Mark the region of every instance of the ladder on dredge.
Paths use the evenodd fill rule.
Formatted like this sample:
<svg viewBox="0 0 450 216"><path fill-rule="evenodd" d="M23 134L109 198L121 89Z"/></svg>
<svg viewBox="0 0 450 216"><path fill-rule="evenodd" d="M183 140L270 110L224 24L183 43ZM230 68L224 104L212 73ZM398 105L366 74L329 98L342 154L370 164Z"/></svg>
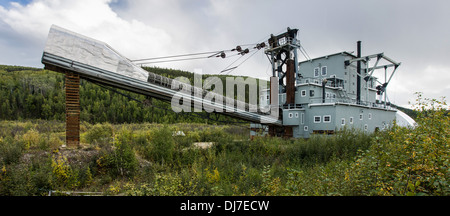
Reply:
<svg viewBox="0 0 450 216"><path fill-rule="evenodd" d="M79 146L80 105L79 88L79 79L81 78L96 83L129 91L167 101L171 101L172 97L178 93L180 83L169 78L146 71L134 64L105 43L70 31L57 26L53 25L50 30L42 58L42 62L47 69L66 74L66 144L69 146ZM250 112L249 107L255 105L245 104L244 110L237 107L237 103L235 99L227 100L225 96L220 95L223 99L223 104L216 103L207 105L213 108L219 108L219 110L234 110L234 112L221 112L221 113L232 117L256 123L267 123L268 125L281 126L281 120L266 113L259 112ZM192 94L186 96L191 98L192 108L197 103L201 103L207 91L197 87L188 85Z"/></svg>

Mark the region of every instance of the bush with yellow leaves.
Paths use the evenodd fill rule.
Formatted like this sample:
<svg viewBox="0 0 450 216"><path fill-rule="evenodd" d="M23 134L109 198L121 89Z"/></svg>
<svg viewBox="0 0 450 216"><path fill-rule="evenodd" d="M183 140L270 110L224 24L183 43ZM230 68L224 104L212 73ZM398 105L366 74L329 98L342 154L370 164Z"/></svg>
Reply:
<svg viewBox="0 0 450 216"><path fill-rule="evenodd" d="M69 165L66 157L58 153L58 155L52 159L51 165L52 169L53 182L54 186L72 189L77 187L80 183L78 180L78 173Z"/></svg>

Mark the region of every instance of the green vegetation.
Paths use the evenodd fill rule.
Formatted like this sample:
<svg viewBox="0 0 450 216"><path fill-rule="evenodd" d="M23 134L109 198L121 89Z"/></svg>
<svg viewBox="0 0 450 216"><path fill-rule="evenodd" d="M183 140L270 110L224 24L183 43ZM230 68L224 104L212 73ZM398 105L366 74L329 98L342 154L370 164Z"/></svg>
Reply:
<svg viewBox="0 0 450 216"><path fill-rule="evenodd" d="M440 101L433 99L425 99L419 94L416 102L417 120L418 126L414 130L405 128L393 127L390 131L383 133L376 137L369 151L363 152L352 166L352 184L359 187L357 189L361 194L376 195L450 195L450 118L445 101Z"/></svg>
<svg viewBox="0 0 450 216"><path fill-rule="evenodd" d="M74 149L64 147L65 130L62 75L38 69L0 66L0 95L0 195L46 195L50 193L63 196L65 191L90 192L99 192L104 195L263 195L328 195L356 196L365 195L450 195L450 124L446 101L423 99L420 94L415 104L417 128L401 128L395 125L390 129L371 134L353 130L343 130L333 136L317 135L307 140L301 139L289 140L273 137L258 137L249 141L247 126L205 124L205 120L192 117L179 117L167 110L168 118L162 110L153 112L151 107L132 105L133 101L92 84L84 83L82 99L89 101L90 109L85 108L81 125L81 146ZM200 148L196 142L213 142L210 148ZM109 113L116 104L119 108L113 113ZM110 116L116 116L116 120L110 120ZM183 131L184 136L179 135L178 131ZM137 98L146 99L137 95L132 96Z"/></svg>
<svg viewBox="0 0 450 216"><path fill-rule="evenodd" d="M282 195L288 194L287 185L295 169L309 170L335 160L350 160L356 156L358 149L367 149L373 136L353 131L343 131L341 135L330 137L318 137L308 140L285 140L278 138L258 138L248 142L248 130L237 126L219 126L200 124L174 124L170 125L148 124L124 124L120 125L83 123L82 144L79 149L69 149L61 147L63 137L59 137L60 145L52 149L47 137L56 137L64 132L63 122L57 122L52 130L46 130L47 121L1 121L2 132L0 141L1 157L0 195L46 195L50 191L90 191L101 192L106 195ZM193 145L197 141L215 143L212 147L204 149ZM183 131L185 136L174 136L174 131ZM96 134L98 139L90 139Z"/></svg>
<svg viewBox="0 0 450 216"><path fill-rule="evenodd" d="M388 130L372 134L351 130L340 131L336 136L316 136L309 139L286 140L273 137L256 137L253 141L248 140L248 130L238 126L227 126L199 124L156 124L152 123L112 125L108 123L91 125L85 121L82 125L82 145L76 149L61 148L65 123L40 120L26 121L0 121L0 195L46 195L50 191L79 191L100 192L104 195L295 195L384 195L450 195L450 162L449 133L450 121L444 102L419 98L419 107L432 106L418 114L418 126L414 129L394 126ZM211 148L199 148L194 142L214 142ZM176 131L183 131L186 136L178 136Z"/></svg>

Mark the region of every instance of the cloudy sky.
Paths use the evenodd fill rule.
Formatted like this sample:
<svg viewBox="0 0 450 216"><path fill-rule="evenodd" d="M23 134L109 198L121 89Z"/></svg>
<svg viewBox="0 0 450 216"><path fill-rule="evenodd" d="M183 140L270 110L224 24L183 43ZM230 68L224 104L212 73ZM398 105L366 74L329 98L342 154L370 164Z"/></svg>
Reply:
<svg viewBox="0 0 450 216"><path fill-rule="evenodd" d="M241 44L251 44L267 40L270 34L280 33L288 27L300 29L298 37L309 55L313 58L344 51L353 52L356 48L356 41L362 40L363 56L383 52L388 56L402 63L393 78L388 88L388 98L394 103L406 106L415 100L414 92L423 92L425 97L437 99L450 96L450 1L446 0L319 0L312 1L268 0L263 1L251 0L78 0L0 0L0 64L43 67L40 61L50 26L53 24L105 42L130 59L135 59L230 49ZM224 59L213 59L165 63L156 66L192 71L202 69L203 73L217 74L237 59L230 58ZM266 78L270 75L269 62L261 50L230 74L261 78ZM306 60L301 56L300 60Z"/></svg>

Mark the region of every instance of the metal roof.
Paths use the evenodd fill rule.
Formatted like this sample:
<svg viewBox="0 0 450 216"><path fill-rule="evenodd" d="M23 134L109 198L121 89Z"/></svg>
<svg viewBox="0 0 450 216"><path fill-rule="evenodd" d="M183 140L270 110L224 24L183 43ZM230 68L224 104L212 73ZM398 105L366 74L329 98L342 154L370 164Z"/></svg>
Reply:
<svg viewBox="0 0 450 216"><path fill-rule="evenodd" d="M353 58L357 58L356 56L351 53L344 51L345 52L340 52L336 53L323 56L314 58L312 59L299 62L300 63L312 62L312 61L324 58L327 58L331 56L341 55L345 55L349 56Z"/></svg>

